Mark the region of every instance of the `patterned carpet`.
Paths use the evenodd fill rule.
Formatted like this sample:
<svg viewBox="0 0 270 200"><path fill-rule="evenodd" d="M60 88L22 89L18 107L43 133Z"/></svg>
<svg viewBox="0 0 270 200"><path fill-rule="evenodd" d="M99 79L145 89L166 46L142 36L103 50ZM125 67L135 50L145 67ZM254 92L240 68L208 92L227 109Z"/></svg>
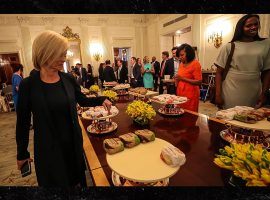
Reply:
<svg viewBox="0 0 270 200"><path fill-rule="evenodd" d="M17 168L16 159L16 142L15 137L16 115L14 111L9 113L0 113L0 127L1 131L0 138L0 186L37 186L37 182L35 172L34 163L32 163L32 174L26 177L22 178L20 172ZM217 109L214 105L208 102L202 102L201 100L199 107L199 112L207 115L212 116L216 113ZM33 158L33 131L30 132L29 150ZM88 172L86 173L87 179L87 184L92 186L92 182Z"/></svg>

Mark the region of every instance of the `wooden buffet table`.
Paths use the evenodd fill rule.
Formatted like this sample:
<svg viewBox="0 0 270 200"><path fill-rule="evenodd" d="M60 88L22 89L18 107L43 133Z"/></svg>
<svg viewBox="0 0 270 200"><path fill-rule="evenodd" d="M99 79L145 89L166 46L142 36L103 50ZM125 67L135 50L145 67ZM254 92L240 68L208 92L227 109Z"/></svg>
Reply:
<svg viewBox="0 0 270 200"><path fill-rule="evenodd" d="M169 142L183 151L186 156L186 162L174 176L170 178L169 186L221 186L226 185L229 177L229 171L221 169L213 163L214 155L218 153L218 149L228 145L228 143L222 140L219 134L221 130L226 129L222 121L216 119L212 119L207 116L189 111L186 111L183 115L177 118L167 118L162 116L157 113L156 117L150 123L149 129L155 132L157 138L160 138ZM86 127L92 123L81 118L80 123L83 134L83 143L86 160L95 185L98 186L113 186L111 178L111 170L108 165L106 159L106 153L103 147L103 139L115 137L123 134L137 130L141 128L134 124L132 120L125 112L128 102L123 101L123 103L117 103L116 105L120 111L118 115L111 119L118 124L118 129L112 133L101 135L92 135L86 132ZM154 103L152 104L155 108L159 108L159 104Z"/></svg>

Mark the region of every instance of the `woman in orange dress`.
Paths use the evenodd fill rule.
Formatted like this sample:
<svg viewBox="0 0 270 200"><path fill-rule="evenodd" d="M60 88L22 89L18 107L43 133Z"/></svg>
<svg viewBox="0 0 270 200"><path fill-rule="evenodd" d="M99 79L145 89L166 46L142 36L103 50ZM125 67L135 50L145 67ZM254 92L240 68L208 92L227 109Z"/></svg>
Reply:
<svg viewBox="0 0 270 200"><path fill-rule="evenodd" d="M187 44L182 44L178 49L176 55L180 58L181 62L179 68L178 73L175 77L177 90L177 95L180 96L184 96L188 98L187 102L181 105L181 107L192 111L198 112L199 101L199 97L200 93L199 86L201 85L202 79L201 65L200 64L195 58L195 52L193 48L189 45Z"/></svg>

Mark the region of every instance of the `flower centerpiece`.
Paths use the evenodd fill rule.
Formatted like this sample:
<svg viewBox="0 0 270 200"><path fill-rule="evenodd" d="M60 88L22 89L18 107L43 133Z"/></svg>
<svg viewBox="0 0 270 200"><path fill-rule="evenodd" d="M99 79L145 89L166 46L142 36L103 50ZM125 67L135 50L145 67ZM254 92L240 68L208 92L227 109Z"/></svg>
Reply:
<svg viewBox="0 0 270 200"><path fill-rule="evenodd" d="M90 85L89 91L92 93L97 94L100 90L99 86L97 85L92 85L91 87Z"/></svg>
<svg viewBox="0 0 270 200"><path fill-rule="evenodd" d="M214 163L220 167L233 171L234 175L241 178L246 181L246 186L270 186L270 153L259 144L255 145L250 143L242 144L232 143L231 146L225 146L225 148L219 150L220 154L215 156Z"/></svg>
<svg viewBox="0 0 270 200"><path fill-rule="evenodd" d="M152 106L140 100L135 100L137 101L134 101L128 105L126 112L134 121L134 122L139 124L141 125L145 125L149 124L150 120L155 116L156 116L156 113Z"/></svg>
<svg viewBox="0 0 270 200"><path fill-rule="evenodd" d="M103 96L104 96L108 97L110 101L114 103L114 102L118 100L117 93L111 90L106 90L104 91L103 92Z"/></svg>

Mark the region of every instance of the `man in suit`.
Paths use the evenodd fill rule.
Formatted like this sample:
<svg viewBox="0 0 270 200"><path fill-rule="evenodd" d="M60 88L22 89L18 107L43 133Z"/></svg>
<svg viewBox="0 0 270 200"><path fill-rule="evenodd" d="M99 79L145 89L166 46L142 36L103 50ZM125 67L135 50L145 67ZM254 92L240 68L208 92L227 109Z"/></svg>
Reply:
<svg viewBox="0 0 270 200"><path fill-rule="evenodd" d="M85 68L83 68L82 64L78 63L77 63L75 67L75 70L74 70L77 76L77 79L78 83L84 87L85 87L86 79L87 72Z"/></svg>
<svg viewBox="0 0 270 200"><path fill-rule="evenodd" d="M162 54L162 59L160 72L159 76L160 78L159 93L159 94L163 94L164 91L163 86L164 85L163 81L165 73L166 66L166 62L167 62L169 56L169 52L167 51L163 51Z"/></svg>
<svg viewBox="0 0 270 200"><path fill-rule="evenodd" d="M132 87L143 87L143 79L141 73L141 67L136 63L136 59L137 58L133 57L131 59L131 68L130 72L131 84Z"/></svg>
<svg viewBox="0 0 270 200"><path fill-rule="evenodd" d="M110 64L110 60L106 60L105 62L106 66L103 71L103 77L104 81L109 82L116 81L116 79L113 68L110 66L111 62Z"/></svg>
<svg viewBox="0 0 270 200"><path fill-rule="evenodd" d="M128 71L127 67L123 65L123 61L121 60L117 60L117 64L118 68L116 75L117 73L117 77L118 83L124 83L128 82Z"/></svg>
<svg viewBox="0 0 270 200"><path fill-rule="evenodd" d="M152 61L151 63L154 68L155 73L154 76L154 91L157 91L158 81L159 76L160 72L160 63L157 61L155 56L152 57Z"/></svg>
<svg viewBox="0 0 270 200"><path fill-rule="evenodd" d="M170 79L174 78L174 77L178 72L179 64L179 60L176 56L177 47L173 47L171 51L172 51L172 58L168 59L166 63L165 70L165 75L170 75ZM175 84L171 83L167 83L167 93L170 94L176 94L176 91Z"/></svg>

